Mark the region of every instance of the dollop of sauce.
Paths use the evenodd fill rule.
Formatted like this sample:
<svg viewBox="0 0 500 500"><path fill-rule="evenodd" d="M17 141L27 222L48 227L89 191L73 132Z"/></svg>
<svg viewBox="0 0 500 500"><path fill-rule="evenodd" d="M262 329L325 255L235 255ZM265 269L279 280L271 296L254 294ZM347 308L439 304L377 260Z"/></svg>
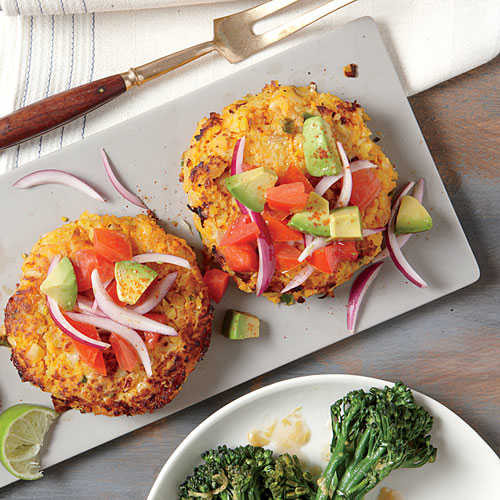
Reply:
<svg viewBox="0 0 500 500"><path fill-rule="evenodd" d="M378 496L377 500L404 500L402 495L399 491L393 490L389 488L383 487L380 492Z"/></svg>
<svg viewBox="0 0 500 500"><path fill-rule="evenodd" d="M283 418L274 420L269 426L259 429L254 429L249 432L247 437L250 444L254 446L265 446L272 443L276 451L279 453L287 452L292 454L296 454L300 448L306 445L309 441L312 433L303 418L300 406Z"/></svg>

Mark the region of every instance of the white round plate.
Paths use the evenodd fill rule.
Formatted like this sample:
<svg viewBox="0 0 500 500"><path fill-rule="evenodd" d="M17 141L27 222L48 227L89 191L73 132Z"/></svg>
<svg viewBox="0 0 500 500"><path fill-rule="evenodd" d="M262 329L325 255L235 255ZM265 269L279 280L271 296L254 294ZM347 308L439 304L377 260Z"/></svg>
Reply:
<svg viewBox="0 0 500 500"><path fill-rule="evenodd" d="M213 414L188 435L164 465L149 495L147 500L173 500L177 498L177 487L199 462L201 453L222 444L233 445L247 444L247 433L252 429L261 427L271 419L283 417L296 408L301 406L304 419L311 430L311 441L299 452L299 457L311 465L325 466L324 455L330 442L329 405L350 391L359 388L382 387L390 382L359 376L338 374L312 376L297 378L267 386L237 399ZM375 500L381 487L385 486L400 492L404 500L461 500L498 498L498 479L500 475L500 460L493 451L472 428L446 407L427 396L414 392L417 402L425 407L434 417L432 442L438 449L436 462L417 469L401 469L393 472L367 496L367 500Z"/></svg>

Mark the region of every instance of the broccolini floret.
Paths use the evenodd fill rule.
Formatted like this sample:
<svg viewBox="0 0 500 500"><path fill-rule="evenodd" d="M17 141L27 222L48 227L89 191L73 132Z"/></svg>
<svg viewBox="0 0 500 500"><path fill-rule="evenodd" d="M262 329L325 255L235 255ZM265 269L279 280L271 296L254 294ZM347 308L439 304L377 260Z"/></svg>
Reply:
<svg viewBox="0 0 500 500"><path fill-rule="evenodd" d="M423 408L416 404L410 389L399 381L394 386L381 389L373 388L368 392L361 390L351 392L331 406L331 413L333 436L330 461L318 481L318 491L315 500L360 500L393 470L402 467L418 467L435 460L436 450L430 443L430 432L433 422L432 416Z"/></svg>

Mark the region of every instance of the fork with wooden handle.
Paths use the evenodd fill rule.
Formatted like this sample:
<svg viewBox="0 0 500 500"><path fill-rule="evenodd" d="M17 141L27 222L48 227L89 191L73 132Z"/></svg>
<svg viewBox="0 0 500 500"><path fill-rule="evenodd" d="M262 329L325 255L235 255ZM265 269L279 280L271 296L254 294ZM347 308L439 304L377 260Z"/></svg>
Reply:
<svg viewBox="0 0 500 500"><path fill-rule="evenodd" d="M254 34L253 27L257 21L261 20L282 9L301 0L271 0L256 7L214 20L214 37L212 41L199 44L129 70L129 71L100 79L52 96L20 109L0 119L0 150L7 148L45 133L69 122L95 109L130 89L171 71L212 51L217 51L231 63L237 63L333 12L357 0L331 0L298 16L290 22L269 30L259 35Z"/></svg>

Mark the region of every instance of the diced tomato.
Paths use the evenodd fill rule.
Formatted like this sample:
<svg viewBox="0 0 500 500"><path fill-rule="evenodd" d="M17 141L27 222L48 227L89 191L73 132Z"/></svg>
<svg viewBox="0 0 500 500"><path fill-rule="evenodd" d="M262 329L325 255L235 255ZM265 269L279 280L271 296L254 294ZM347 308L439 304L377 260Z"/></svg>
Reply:
<svg viewBox="0 0 500 500"><path fill-rule="evenodd" d="M235 272L253 272L258 270L258 259L256 249L249 243L245 243L240 245L231 245L219 248L224 257L228 266Z"/></svg>
<svg viewBox="0 0 500 500"><path fill-rule="evenodd" d="M91 279L91 274L94 269L98 270L100 277L102 281L107 281L114 276L114 264L95 251L95 249L89 248L91 249L83 249L76 252L71 259L74 268L78 286L78 291L80 292L88 290L92 288Z"/></svg>
<svg viewBox="0 0 500 500"><path fill-rule="evenodd" d="M275 245L275 249L276 263L278 271L285 271L290 270L296 267L300 264L297 258L301 255L301 251L295 247L284 243L279 243Z"/></svg>
<svg viewBox="0 0 500 500"><path fill-rule="evenodd" d="M294 182L294 183L278 185L271 188L266 192L266 200L269 207L275 210L285 211L300 210L304 209L307 203L308 195L305 191L304 186L302 182Z"/></svg>
<svg viewBox="0 0 500 500"><path fill-rule="evenodd" d="M260 233L259 228L256 223L252 221L248 215L240 215L232 225L220 241L221 246L233 245L256 240Z"/></svg>
<svg viewBox="0 0 500 500"><path fill-rule="evenodd" d="M160 338L160 334L153 332L143 332L146 345L150 349L154 348L158 342L159 338ZM162 313L151 312L144 315L148 318L166 324L166 316Z"/></svg>
<svg viewBox="0 0 500 500"><path fill-rule="evenodd" d="M353 187L350 201L350 205L358 206L361 211L364 211L375 199L378 195L381 189L381 182L375 173L372 170L366 169L355 172L352 174L353 182Z"/></svg>
<svg viewBox="0 0 500 500"><path fill-rule="evenodd" d="M336 254L335 247L334 245L329 245L313 252L313 253L308 259L309 263L314 267L320 271L328 274L332 274L335 270L337 266L339 260Z"/></svg>
<svg viewBox="0 0 500 500"><path fill-rule="evenodd" d="M115 333L111 333L109 340L118 363L119 367L124 370L128 372L132 371L136 368L138 361L138 357L135 349L125 340L116 334Z"/></svg>
<svg viewBox="0 0 500 500"><path fill-rule="evenodd" d="M335 253L339 261L356 261L358 257L358 252L356 248L356 243L353 241L336 241L334 247L335 245Z"/></svg>
<svg viewBox="0 0 500 500"><path fill-rule="evenodd" d="M121 306L124 307L128 305L124 302L120 301L118 297L116 280L112 280L112 282L108 285L106 289L108 293L112 299L116 304Z"/></svg>
<svg viewBox="0 0 500 500"><path fill-rule="evenodd" d="M286 242L303 241L303 237L302 233L298 231L291 228L279 220L272 217L264 213L264 218L267 224L268 229L272 240L276 242Z"/></svg>
<svg viewBox="0 0 500 500"><path fill-rule="evenodd" d="M218 269L208 269L203 278L206 285L207 285L210 298L217 303L219 303L223 296L227 288L229 281L229 277L228 273Z"/></svg>
<svg viewBox="0 0 500 500"><path fill-rule="evenodd" d="M267 217L271 217L280 221L283 221L291 214L287 211L281 211L272 209L267 205L266 205L263 212L262 211L262 215L265 219Z"/></svg>
<svg viewBox="0 0 500 500"><path fill-rule="evenodd" d="M283 175L279 177L279 184L289 184L293 183L300 182L304 185L305 192L310 193L313 189L313 187L308 179L304 173L298 168L294 165L291 165Z"/></svg>
<svg viewBox="0 0 500 500"><path fill-rule="evenodd" d="M82 343L75 340L72 340L74 346L83 362L98 373L106 377L107 372L102 351ZM95 340L100 340L100 338L96 328L92 325L75 321L67 317L66 316L67 321L74 327L86 336Z"/></svg>
<svg viewBox="0 0 500 500"><path fill-rule="evenodd" d="M130 242L127 236L120 232L101 228L94 229L93 244L96 251L102 256L114 263L118 261L130 260L132 257L132 251Z"/></svg>

